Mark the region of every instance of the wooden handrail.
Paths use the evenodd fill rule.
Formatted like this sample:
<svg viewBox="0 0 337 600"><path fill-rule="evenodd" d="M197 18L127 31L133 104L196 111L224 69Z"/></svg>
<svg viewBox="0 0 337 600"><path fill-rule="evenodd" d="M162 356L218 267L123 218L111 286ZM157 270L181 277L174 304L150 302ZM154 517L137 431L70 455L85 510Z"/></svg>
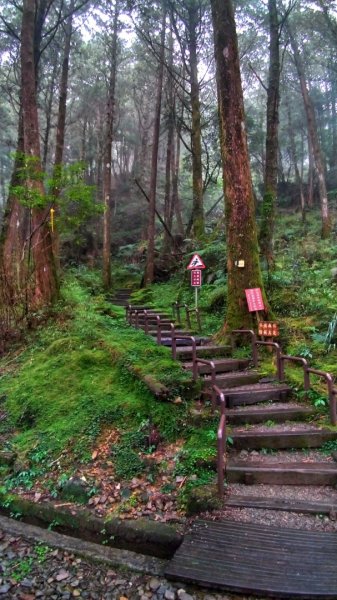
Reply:
<svg viewBox="0 0 337 600"><path fill-rule="evenodd" d="M218 428L217 433L217 478L218 492L221 499L224 493L224 478L226 463L226 458L225 454L226 450L226 405L225 396L223 392L217 387L219 386L214 385L213 390L216 396L220 401L220 408L221 414Z"/></svg>
<svg viewBox="0 0 337 600"><path fill-rule="evenodd" d="M237 330L232 330L231 334L231 343L232 351L236 350L235 349L235 339L234 334L236 335L241 334L250 335L251 339L252 359L254 367L257 368L258 364L258 360L257 349L255 343L257 339L257 337L254 331L253 330L245 329L235 329Z"/></svg>

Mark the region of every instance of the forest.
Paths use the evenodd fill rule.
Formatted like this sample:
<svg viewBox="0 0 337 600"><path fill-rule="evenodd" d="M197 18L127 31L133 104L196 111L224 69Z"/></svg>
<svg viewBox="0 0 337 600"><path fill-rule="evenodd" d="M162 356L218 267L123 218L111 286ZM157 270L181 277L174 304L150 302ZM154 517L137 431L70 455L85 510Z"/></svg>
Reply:
<svg viewBox="0 0 337 600"><path fill-rule="evenodd" d="M321 462L332 471L323 484L331 487L337 445L336 423L337 293L336 223L337 209L337 1L331 0L102 0L0 0L0 441L0 506L25 513L24 501L63 499L85 505L96 517L150 518L173 523L203 510L220 510L224 487L218 424L220 410L229 456L226 487L230 481L234 450L245 460L277 460L295 463L294 449L308 449L297 461L312 462L310 481L299 485L322 485ZM245 405L247 422L231 413L252 384L265 412L256 446L244 446L242 431L254 434L257 421ZM190 283L189 263L196 253L205 266L197 295ZM259 320L276 323L280 333L268 342L257 338ZM248 311L245 290L260 288L264 311ZM233 479L234 484L267 483L254 471L244 481ZM295 475L285 469L279 485L293 484ZM229 348L233 330L242 332L237 344ZM196 499L196 489L206 488L212 493ZM285 415L285 395L293 398ZM278 393L279 408L269 404ZM193 344L205 345L203 352L193 349ZM227 373L235 363L238 374Z"/></svg>

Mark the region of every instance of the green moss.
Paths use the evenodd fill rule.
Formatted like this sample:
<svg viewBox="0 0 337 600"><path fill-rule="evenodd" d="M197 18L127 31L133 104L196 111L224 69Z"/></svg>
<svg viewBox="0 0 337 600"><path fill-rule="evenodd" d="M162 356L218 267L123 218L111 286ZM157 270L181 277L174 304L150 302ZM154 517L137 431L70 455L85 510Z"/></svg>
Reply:
<svg viewBox="0 0 337 600"><path fill-rule="evenodd" d="M163 429L164 435L174 436L180 429L179 424L174 427L173 420L183 418L184 409L168 404L159 405L146 385L146 378L152 378L153 382L168 389L168 399L180 396L184 398L196 392L190 375L182 369L181 365L172 360L169 350L159 346L141 331L136 331L125 323L124 317L115 318L102 314L102 299L93 296L88 289L69 275L63 287L64 304L58 307L60 320L40 331L32 345L20 356L15 373L11 372L0 379L0 394L6 396L5 407L11 423L18 430L12 445L27 453L32 446L46 444L54 454L70 447L81 457L90 456L90 447L104 424L123 429L129 428L152 415L153 422Z"/></svg>

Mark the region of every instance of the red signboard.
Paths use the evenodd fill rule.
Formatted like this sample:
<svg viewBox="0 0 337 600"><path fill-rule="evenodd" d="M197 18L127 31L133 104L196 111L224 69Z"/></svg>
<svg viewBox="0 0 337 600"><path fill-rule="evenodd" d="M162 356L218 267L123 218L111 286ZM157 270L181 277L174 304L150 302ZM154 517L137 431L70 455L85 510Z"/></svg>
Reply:
<svg viewBox="0 0 337 600"><path fill-rule="evenodd" d="M279 327L277 323L275 322L264 321L260 321L258 325L258 334L261 336L271 337L275 337L279 336Z"/></svg>
<svg viewBox="0 0 337 600"><path fill-rule="evenodd" d="M196 287L200 287L202 283L202 271L199 269L195 269L191 270L191 286Z"/></svg>
<svg viewBox="0 0 337 600"><path fill-rule="evenodd" d="M194 255L191 260L187 267L188 270L199 269L205 269L206 267L201 258L198 254L194 254Z"/></svg>
<svg viewBox="0 0 337 600"><path fill-rule="evenodd" d="M249 312L262 311L265 309L262 296L261 289L259 288L253 288L251 289L246 289L245 292L248 305L248 308Z"/></svg>

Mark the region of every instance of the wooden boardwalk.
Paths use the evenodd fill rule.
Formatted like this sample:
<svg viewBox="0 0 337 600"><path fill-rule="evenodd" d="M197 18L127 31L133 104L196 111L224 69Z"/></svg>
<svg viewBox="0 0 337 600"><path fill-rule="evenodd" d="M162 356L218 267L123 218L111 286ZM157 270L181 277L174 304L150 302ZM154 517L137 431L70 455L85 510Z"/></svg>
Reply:
<svg viewBox="0 0 337 600"><path fill-rule="evenodd" d="M169 578L227 591L275 598L302 599L337 599L337 533L314 532L265 526L227 521L222 522L200 521L194 524L191 533L187 534L182 544L168 565L165 574Z"/></svg>

